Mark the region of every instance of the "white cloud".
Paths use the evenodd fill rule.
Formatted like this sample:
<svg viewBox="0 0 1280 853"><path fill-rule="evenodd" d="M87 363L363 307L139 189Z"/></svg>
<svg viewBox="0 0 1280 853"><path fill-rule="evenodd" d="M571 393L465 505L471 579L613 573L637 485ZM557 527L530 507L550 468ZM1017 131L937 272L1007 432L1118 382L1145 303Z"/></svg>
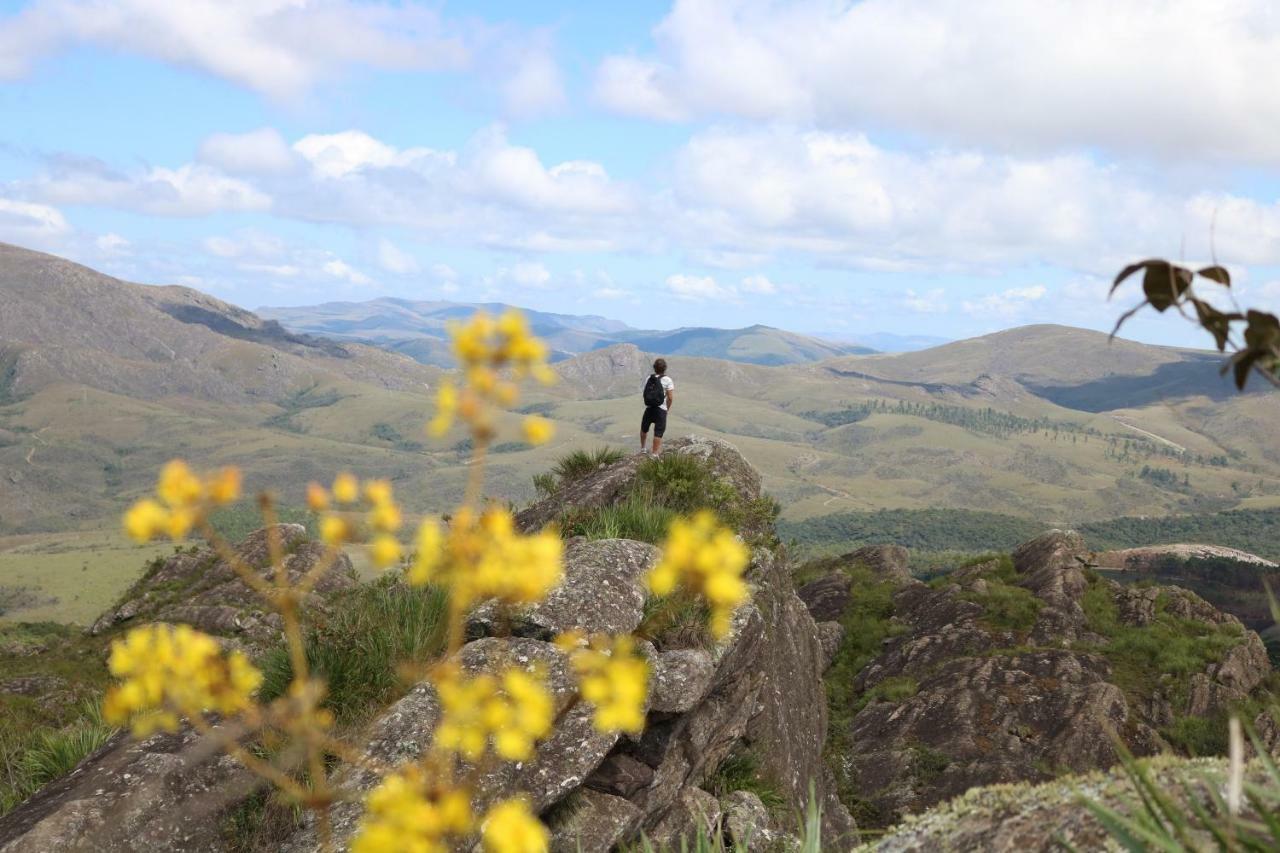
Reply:
<svg viewBox="0 0 1280 853"><path fill-rule="evenodd" d="M339 259L334 259L323 264L322 269L325 273L335 278L360 286L366 286L374 283L367 275L353 268L345 262Z"/></svg>
<svg viewBox="0 0 1280 853"><path fill-rule="evenodd" d="M294 97L322 80L362 67L396 70L423 70L457 68L467 64L471 52L461 39L449 33L433 8L421 3L357 2L350 0L323 0L309 3L296 0L128 0L106 3L91 0L36 0L15 15L0 21L0 78L14 78L26 73L34 62L78 44L97 45L203 71L273 97Z"/></svg>
<svg viewBox="0 0 1280 853"><path fill-rule="evenodd" d="M1225 195L1185 194L1143 182L1135 175L1080 155L1015 157L957 150L895 151L876 145L864 135L774 128L766 130L713 129L697 133L678 153L665 220L671 238L700 251L769 253L792 252L870 269L948 271L1043 263L1079 270L1114 270L1135 256L1177 254L1184 240L1189 253L1209 254L1209 237L1215 234L1218 257L1231 262L1280 263L1280 205Z"/></svg>
<svg viewBox="0 0 1280 853"><path fill-rule="evenodd" d="M130 241L118 234L112 233L108 233L98 236L94 241L94 245L103 253L109 255L118 255L127 253L131 247Z"/></svg>
<svg viewBox="0 0 1280 853"><path fill-rule="evenodd" d="M0 238L17 243L42 243L46 240L66 234L70 228L63 214L55 208L47 205L26 202L0 197Z"/></svg>
<svg viewBox="0 0 1280 853"><path fill-rule="evenodd" d="M83 205L109 207L160 216L179 217L195 217L223 211L262 211L271 207L271 198L248 182L228 176L213 168L200 164L186 164L177 168L155 167L129 175L109 171L99 163L67 161L55 163L52 171L21 185L27 193L43 201L59 205Z"/></svg>
<svg viewBox="0 0 1280 853"><path fill-rule="evenodd" d="M216 167L230 174L269 174L288 171L296 166L297 158L279 132L272 128L262 128L241 134L225 133L214 134L203 141L198 150L198 159L202 162Z"/></svg>
<svg viewBox="0 0 1280 853"><path fill-rule="evenodd" d="M828 127L883 125L968 144L1050 150L1079 145L1197 157L1218 156L1280 163L1274 132L1280 120L1280 19L1269 0L1206 2L1202 0L1042 0L1029 6L1024 0L864 0L858 3L817 0L679 0L654 31L654 55L613 55L603 60L596 75L595 97L619 112L665 120L725 114L754 119L812 122Z"/></svg>
<svg viewBox="0 0 1280 853"><path fill-rule="evenodd" d="M909 288L902 300L903 307L914 313L929 314L940 314L950 311L946 299L945 289L935 288L920 294Z"/></svg>
<svg viewBox="0 0 1280 853"><path fill-rule="evenodd" d="M382 237L377 244L377 256L378 262L383 269L389 272L401 275L407 275L417 273L420 269L417 259L412 255L402 250L389 240Z"/></svg>
<svg viewBox="0 0 1280 853"><path fill-rule="evenodd" d="M519 262L511 267L501 271L503 277L518 285L526 287L544 287L551 279L551 273L543 264L536 262Z"/></svg>
<svg viewBox="0 0 1280 853"><path fill-rule="evenodd" d="M501 87L506 113L513 116L525 118L556 112L566 105L563 75L547 44L539 44L521 53L514 67L507 75Z"/></svg>
<svg viewBox="0 0 1280 853"><path fill-rule="evenodd" d="M752 275L744 278L741 283L741 290L746 293L765 295L769 295L777 293L778 289L776 285L765 276L761 275Z"/></svg>
<svg viewBox="0 0 1280 853"><path fill-rule="evenodd" d="M425 148L397 149L357 129L331 134L313 134L305 136L294 143L293 149L308 161L318 175L327 178L343 178L360 171L403 167L407 168L426 163L450 166L455 162L454 155Z"/></svg>
<svg viewBox="0 0 1280 853"><path fill-rule="evenodd" d="M985 318L997 318L1004 321L1013 321L1022 317L1033 304L1044 298L1047 293L1047 288L1041 285L1007 289L972 300L963 301L962 308L964 312L973 316Z"/></svg>
<svg viewBox="0 0 1280 853"><path fill-rule="evenodd" d="M713 300L730 300L736 297L735 291L730 287L726 287L717 283L713 277L707 276L694 276L683 274L673 274L666 279L666 288L679 298L692 301Z"/></svg>

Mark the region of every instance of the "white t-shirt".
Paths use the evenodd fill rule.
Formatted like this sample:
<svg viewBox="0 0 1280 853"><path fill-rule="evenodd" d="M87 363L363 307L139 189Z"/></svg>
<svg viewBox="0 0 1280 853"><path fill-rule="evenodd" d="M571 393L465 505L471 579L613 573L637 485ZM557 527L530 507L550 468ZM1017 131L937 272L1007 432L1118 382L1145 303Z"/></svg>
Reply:
<svg viewBox="0 0 1280 853"><path fill-rule="evenodd" d="M674 390L674 382L669 376L663 375L660 379L664 394L664 402L658 407L665 412L668 408L666 398L666 393ZM647 377L642 387L642 392L648 380Z"/></svg>

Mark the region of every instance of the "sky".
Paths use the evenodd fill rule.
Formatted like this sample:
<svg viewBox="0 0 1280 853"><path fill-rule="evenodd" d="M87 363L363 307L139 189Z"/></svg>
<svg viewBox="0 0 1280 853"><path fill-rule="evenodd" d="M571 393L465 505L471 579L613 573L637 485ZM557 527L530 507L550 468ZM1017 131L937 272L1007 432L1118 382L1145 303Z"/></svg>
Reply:
<svg viewBox="0 0 1280 853"><path fill-rule="evenodd" d="M1151 256L1228 266L1241 304L1280 310L1280 5L1271 0L767 0L598 3L296 0L0 0L0 240L59 254L130 281L189 285L249 308L383 297L507 302L542 310L606 315L640 327L771 325L848 340L874 332L961 338L1028 323L1061 323L1105 330L1138 298L1128 286L1108 302L1109 282L1125 263ZM1146 313L1125 329L1127 338L1203 347L1208 337L1179 319Z"/></svg>

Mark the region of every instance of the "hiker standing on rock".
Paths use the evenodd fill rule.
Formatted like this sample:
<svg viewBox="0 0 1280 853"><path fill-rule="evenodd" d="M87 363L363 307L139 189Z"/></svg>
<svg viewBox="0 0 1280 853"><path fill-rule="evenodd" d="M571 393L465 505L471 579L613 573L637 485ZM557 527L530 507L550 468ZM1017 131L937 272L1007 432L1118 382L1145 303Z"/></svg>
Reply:
<svg viewBox="0 0 1280 853"><path fill-rule="evenodd" d="M674 381L666 374L667 364L664 358L658 358L653 364L653 372L646 380L642 392L645 410L642 418L640 440L640 452L645 454L649 427L653 426L654 434L651 456L656 458L659 454L669 412L674 402Z"/></svg>

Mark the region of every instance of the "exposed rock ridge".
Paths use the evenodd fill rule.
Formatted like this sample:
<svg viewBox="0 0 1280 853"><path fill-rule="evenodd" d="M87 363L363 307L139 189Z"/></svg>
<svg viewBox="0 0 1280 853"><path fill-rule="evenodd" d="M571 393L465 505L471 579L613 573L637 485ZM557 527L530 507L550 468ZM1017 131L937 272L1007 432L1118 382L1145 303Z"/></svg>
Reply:
<svg viewBox="0 0 1280 853"><path fill-rule="evenodd" d="M1023 781L1043 781L1067 771L1079 772L1113 766L1119 758L1112 744L1116 734L1138 755L1170 748L1158 731L1176 715L1205 716L1225 711L1230 704L1248 697L1271 671L1259 637L1191 592L1174 587L1137 589L1087 574L1082 540L1072 531L1052 531L1017 548L1012 555L1012 573L997 560L960 569L938 584L904 583L894 595L894 618L905 630L885 641L883 651L858 674L854 687L872 700L853 717L849 738L853 746L842 769L870 818L884 825L977 786ZM1158 610L1239 636L1221 658L1190 677L1184 707L1170 706L1166 681L1149 690L1123 689L1105 653L1109 639L1094 632L1084 606L1090 589L1094 601L1110 601L1121 627L1150 625ZM833 596L809 585L810 601L829 619ZM900 699L877 698L880 685L893 685Z"/></svg>

